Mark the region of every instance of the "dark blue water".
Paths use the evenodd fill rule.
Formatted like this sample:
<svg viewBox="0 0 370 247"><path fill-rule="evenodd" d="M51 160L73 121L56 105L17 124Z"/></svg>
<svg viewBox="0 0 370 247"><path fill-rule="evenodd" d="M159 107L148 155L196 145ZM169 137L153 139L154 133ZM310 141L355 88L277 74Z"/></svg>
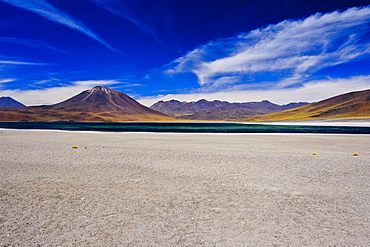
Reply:
<svg viewBox="0 0 370 247"><path fill-rule="evenodd" d="M300 126L251 124L223 123L97 123L75 122L0 122L0 128L23 129L44 129L80 131L99 131L122 132L167 132L190 133L322 133L345 134L370 134L370 127L326 126Z"/></svg>

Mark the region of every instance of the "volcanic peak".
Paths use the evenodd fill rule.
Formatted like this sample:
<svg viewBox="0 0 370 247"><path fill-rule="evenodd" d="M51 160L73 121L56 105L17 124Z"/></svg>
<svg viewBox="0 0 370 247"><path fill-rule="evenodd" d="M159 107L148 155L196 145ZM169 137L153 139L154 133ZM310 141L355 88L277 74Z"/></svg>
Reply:
<svg viewBox="0 0 370 247"><path fill-rule="evenodd" d="M91 93L102 91L106 93L110 93L112 90L106 87L98 86L94 86L96 87L91 88L93 89L87 90L90 94Z"/></svg>

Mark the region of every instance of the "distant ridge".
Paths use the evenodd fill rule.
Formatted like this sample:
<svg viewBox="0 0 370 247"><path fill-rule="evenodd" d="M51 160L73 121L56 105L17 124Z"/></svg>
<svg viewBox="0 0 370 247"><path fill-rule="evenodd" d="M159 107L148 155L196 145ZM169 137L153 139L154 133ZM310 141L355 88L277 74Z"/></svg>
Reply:
<svg viewBox="0 0 370 247"><path fill-rule="evenodd" d="M302 107L281 112L274 113L266 115L257 116L245 119L243 120L250 121L281 121L292 120L327 119L369 118L370 118L370 89L365 90L353 92L343 94L326 99L318 102L312 103Z"/></svg>
<svg viewBox="0 0 370 247"><path fill-rule="evenodd" d="M151 106L150 107L150 108L164 113L171 114L192 114L199 111L207 110L211 109L215 107L222 106L229 104L228 102L224 101L215 100L213 101L208 101L204 99L194 102L181 102L177 100L163 101L159 101Z"/></svg>
<svg viewBox="0 0 370 247"><path fill-rule="evenodd" d="M32 106L17 110L14 109L10 110L3 109L0 112L0 121L72 121L83 122L126 121L170 121L174 119L171 117L142 105L122 92L117 91L101 86L97 86L89 90L86 90L62 102L52 105Z"/></svg>
<svg viewBox="0 0 370 247"><path fill-rule="evenodd" d="M176 100L164 101L160 101L152 105L150 108L165 113L175 115L179 119L204 120L232 120L281 111L298 107L309 104L307 102L293 103L285 105L277 105L266 100L259 102L234 103L230 103L226 101L208 101L203 99L196 102L181 102Z"/></svg>
<svg viewBox="0 0 370 247"><path fill-rule="evenodd" d="M14 99L10 97L0 97L0 108L22 108L26 107L25 105Z"/></svg>

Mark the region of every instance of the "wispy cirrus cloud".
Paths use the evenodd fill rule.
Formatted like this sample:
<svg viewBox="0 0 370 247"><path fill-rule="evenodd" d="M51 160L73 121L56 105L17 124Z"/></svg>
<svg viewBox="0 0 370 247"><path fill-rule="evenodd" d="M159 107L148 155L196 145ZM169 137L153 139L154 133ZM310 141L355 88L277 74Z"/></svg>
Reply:
<svg viewBox="0 0 370 247"><path fill-rule="evenodd" d="M19 58L15 58L11 57L0 56L0 64L9 65L31 65L38 66L51 65L47 63L33 62L21 60Z"/></svg>
<svg viewBox="0 0 370 247"><path fill-rule="evenodd" d="M161 41L160 40L156 33L154 29L149 26L146 22L136 16L135 11L132 10L134 1L129 1L131 0L126 1L110 0L90 0L92 1L106 9L108 11L127 20L133 24L138 28L143 31L152 35L157 41Z"/></svg>
<svg viewBox="0 0 370 247"><path fill-rule="evenodd" d="M116 52L121 53L112 47L91 30L82 23L60 10L56 8L49 3L43 0L0 0L1 1L11 4L11 5L25 9L35 13L49 20L63 25L78 31L90 37L99 42L111 50Z"/></svg>
<svg viewBox="0 0 370 247"><path fill-rule="evenodd" d="M212 41L194 50L172 62L166 71L170 76L179 73L193 72L198 78L198 83L203 87L212 87L223 82L227 84L231 82L248 82L248 78L256 75L268 77L275 77L275 86L282 88L307 81L313 73L323 68L345 63L356 59L360 59L370 54L369 26L370 22L370 6L358 8L351 8L343 12L337 11L325 14L316 14L301 20L288 20L230 38Z"/></svg>
<svg viewBox="0 0 370 247"><path fill-rule="evenodd" d="M0 79L0 84L14 81L17 79L9 78L2 78L4 79Z"/></svg>
<svg viewBox="0 0 370 247"><path fill-rule="evenodd" d="M4 60L0 60L0 64L4 64L17 65L46 65L42 63L40 63L27 62L21 61L16 61Z"/></svg>
<svg viewBox="0 0 370 247"><path fill-rule="evenodd" d="M23 46L31 47L40 50L45 50L45 49L63 54L67 54L67 53L48 44L44 42L37 40L24 39L9 37L0 37L0 42L4 42L22 45Z"/></svg>

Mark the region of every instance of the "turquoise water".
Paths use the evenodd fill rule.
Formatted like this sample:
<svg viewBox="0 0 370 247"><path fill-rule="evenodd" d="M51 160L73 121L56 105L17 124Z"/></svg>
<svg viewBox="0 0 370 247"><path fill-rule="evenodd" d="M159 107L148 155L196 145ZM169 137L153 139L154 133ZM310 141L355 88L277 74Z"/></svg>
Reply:
<svg viewBox="0 0 370 247"><path fill-rule="evenodd" d="M23 129L46 129L80 131L99 131L122 132L166 132L189 133L320 133L353 134L370 134L370 127L359 127L337 126L300 126L251 124L223 123L97 123L75 122L0 122L0 128Z"/></svg>

